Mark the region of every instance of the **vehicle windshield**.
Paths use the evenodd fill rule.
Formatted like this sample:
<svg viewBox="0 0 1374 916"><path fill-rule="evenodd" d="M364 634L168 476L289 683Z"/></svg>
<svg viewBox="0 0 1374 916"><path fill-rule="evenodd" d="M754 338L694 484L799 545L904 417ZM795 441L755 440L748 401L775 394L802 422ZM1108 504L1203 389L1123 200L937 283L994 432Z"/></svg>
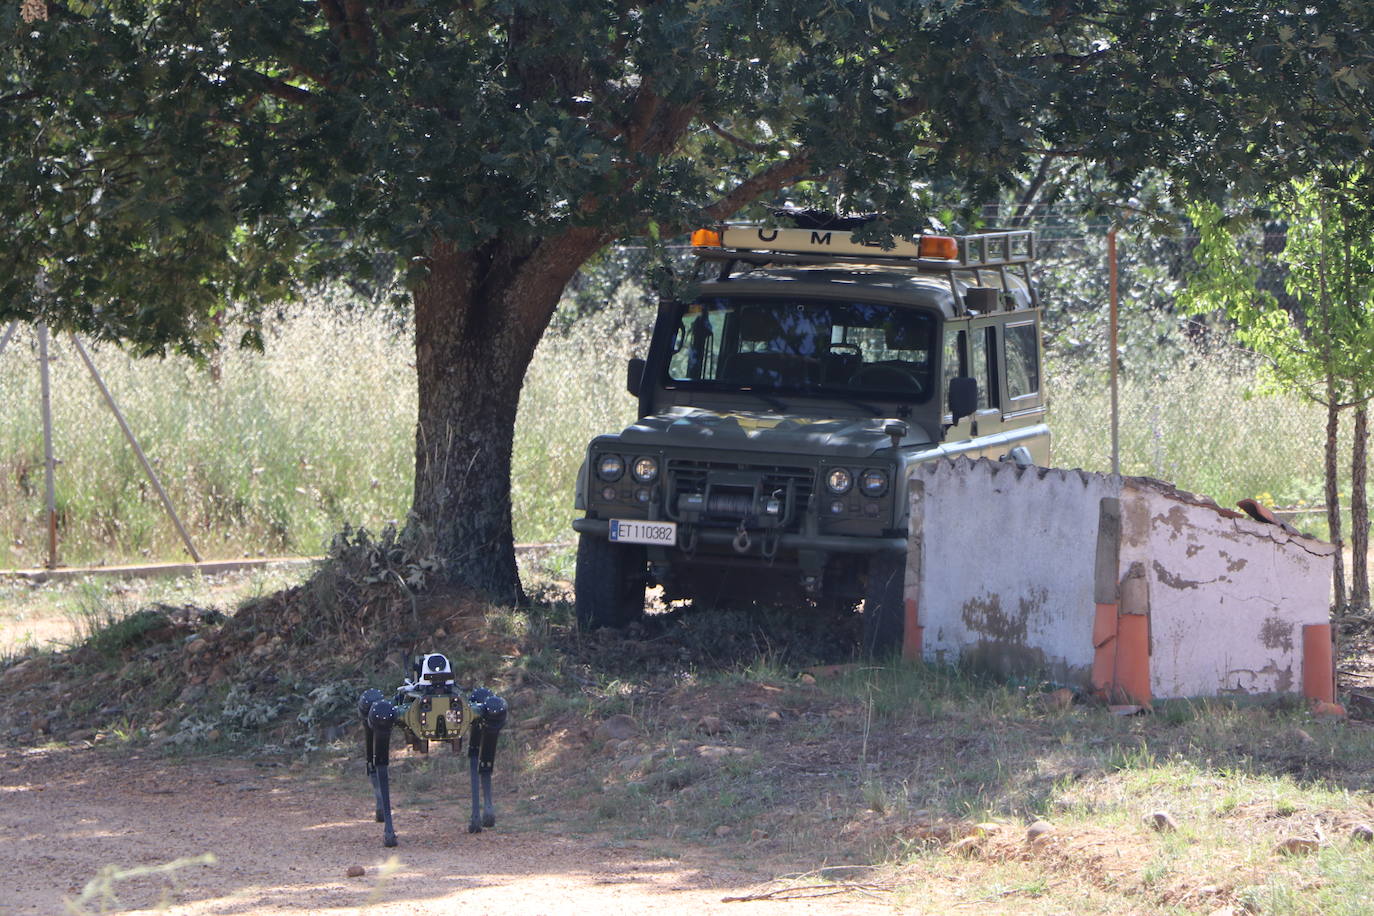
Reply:
<svg viewBox="0 0 1374 916"><path fill-rule="evenodd" d="M883 398L915 403L925 402L933 392L937 322L933 314L913 308L887 304L815 299L712 297L680 307L668 369L670 383L676 387L728 390L771 391L852 398Z"/></svg>

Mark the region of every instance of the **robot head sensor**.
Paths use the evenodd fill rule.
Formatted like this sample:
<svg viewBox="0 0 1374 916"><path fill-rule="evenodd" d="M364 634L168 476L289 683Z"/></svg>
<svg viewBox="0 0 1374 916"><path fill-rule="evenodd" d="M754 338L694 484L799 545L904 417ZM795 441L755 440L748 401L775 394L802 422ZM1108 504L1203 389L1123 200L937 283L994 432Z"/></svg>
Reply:
<svg viewBox="0 0 1374 916"><path fill-rule="evenodd" d="M431 685L445 683L452 680L452 671L450 663L446 656L437 653L423 656L419 663L419 684Z"/></svg>

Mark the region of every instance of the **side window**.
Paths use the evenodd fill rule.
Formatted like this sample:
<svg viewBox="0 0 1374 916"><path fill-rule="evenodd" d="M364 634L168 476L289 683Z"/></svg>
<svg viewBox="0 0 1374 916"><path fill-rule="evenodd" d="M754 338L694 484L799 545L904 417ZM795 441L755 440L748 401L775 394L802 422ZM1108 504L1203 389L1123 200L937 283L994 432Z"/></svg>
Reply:
<svg viewBox="0 0 1374 916"><path fill-rule="evenodd" d="M1004 329L1005 355L1008 395L1013 400L1038 394L1040 386L1039 353L1036 327L1033 322L1009 325Z"/></svg>
<svg viewBox="0 0 1374 916"><path fill-rule="evenodd" d="M963 338L966 332L949 327L945 332L941 391L948 391L950 380L965 374L965 359L963 353Z"/></svg>
<svg viewBox="0 0 1374 916"><path fill-rule="evenodd" d="M984 327L974 328L969 332L972 345L971 361L972 373L978 383L978 409L984 409L998 405L998 389L995 368L992 358L995 341L995 330L992 324Z"/></svg>
<svg viewBox="0 0 1374 916"><path fill-rule="evenodd" d="M723 312L719 310L708 310L700 304L695 304L686 309L673 341L673 349L669 364L669 377L678 380L690 380L711 379L715 376L720 325Z"/></svg>

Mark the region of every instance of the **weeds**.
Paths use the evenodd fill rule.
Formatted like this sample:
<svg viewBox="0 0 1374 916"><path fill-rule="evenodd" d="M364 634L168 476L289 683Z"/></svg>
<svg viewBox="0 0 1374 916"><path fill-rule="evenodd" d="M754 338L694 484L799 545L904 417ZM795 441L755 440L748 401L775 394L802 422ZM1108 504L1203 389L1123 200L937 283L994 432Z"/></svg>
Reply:
<svg viewBox="0 0 1374 916"><path fill-rule="evenodd" d="M270 335L265 354L226 350L219 383L183 359L134 360L107 346L96 357L203 554L214 557L267 553L320 554L345 523L377 530L404 517L412 491L415 400L409 328L387 329L366 313L335 311L322 299L295 312ZM1293 397L1251 396L1256 364L1242 352L1228 350L1176 360L1167 372L1127 374L1121 390L1121 451L1123 472L1159 477L1228 505L1245 496L1284 506L1320 503L1323 420L1320 410ZM575 479L591 433L618 430L635 417L635 402L620 386L627 357L641 353L653 313L629 285L615 304L577 322L555 321L530 366L519 406L511 487L516 538L526 542L567 542ZM183 546L76 359L54 365L58 516L62 560L69 564L182 558ZM37 566L47 560L41 437L33 346L21 331L0 360L0 478L0 529L7 533L8 566ZM1047 369L1054 464L1100 471L1109 468L1108 396L1101 366L1085 354L1053 357ZM1298 527L1322 528L1320 515L1303 516ZM564 550L560 577L570 578L570 552Z"/></svg>
<svg viewBox="0 0 1374 916"><path fill-rule="evenodd" d="M217 859L211 852L195 856L186 857L158 865L123 868L111 865L102 868L98 874L87 882L79 896L65 902L67 912L76 916L85 916L89 914L114 912L116 908L122 909L115 891L120 882L157 876L166 876L174 880L178 872L197 865L210 866L217 864Z"/></svg>

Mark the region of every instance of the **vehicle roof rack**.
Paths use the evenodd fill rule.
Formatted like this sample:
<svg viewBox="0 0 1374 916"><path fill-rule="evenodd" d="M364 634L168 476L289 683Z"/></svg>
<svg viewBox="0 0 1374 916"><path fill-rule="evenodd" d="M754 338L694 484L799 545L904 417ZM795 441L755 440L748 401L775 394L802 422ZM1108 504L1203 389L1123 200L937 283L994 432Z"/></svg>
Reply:
<svg viewBox="0 0 1374 916"><path fill-rule="evenodd" d="M945 273L958 302L954 271L973 271L977 285L982 285L982 270L996 270L1001 277L1001 288L1007 291L1006 268L1018 267L1034 305L1038 304L1028 269L1036 256L1033 230L1001 230L952 236L924 234L915 239L893 238L890 247L852 240L852 232L842 229L783 228L753 224L725 224L713 229L699 229L692 234L692 245L699 259L725 261L721 277L727 279L735 263L742 262L754 265L774 263L814 264L835 263L890 263L914 266L921 270Z"/></svg>

